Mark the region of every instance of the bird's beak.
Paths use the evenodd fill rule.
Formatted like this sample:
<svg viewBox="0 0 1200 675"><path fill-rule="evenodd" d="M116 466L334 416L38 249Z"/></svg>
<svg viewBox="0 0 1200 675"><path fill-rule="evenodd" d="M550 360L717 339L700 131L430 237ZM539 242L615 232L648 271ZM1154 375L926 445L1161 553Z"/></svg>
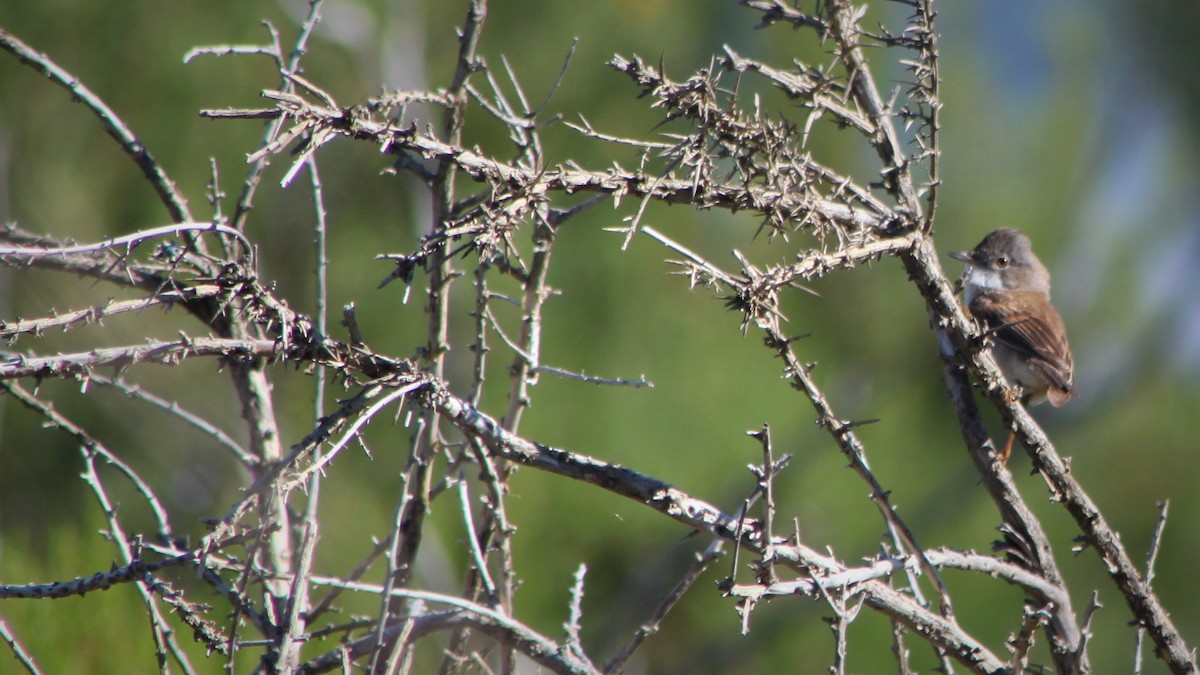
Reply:
<svg viewBox="0 0 1200 675"><path fill-rule="evenodd" d="M975 265L976 263L971 251L953 251L949 253L950 257L970 265Z"/></svg>

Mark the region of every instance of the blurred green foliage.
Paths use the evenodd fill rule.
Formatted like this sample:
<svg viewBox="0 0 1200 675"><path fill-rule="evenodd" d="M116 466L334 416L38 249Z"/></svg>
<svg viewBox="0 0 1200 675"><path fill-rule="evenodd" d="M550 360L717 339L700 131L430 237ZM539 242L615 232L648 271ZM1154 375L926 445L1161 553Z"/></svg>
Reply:
<svg viewBox="0 0 1200 675"><path fill-rule="evenodd" d="M1024 228L1056 275L1079 365L1081 399L1062 411L1035 412L1135 555L1145 551L1160 499L1172 500L1171 518L1157 568L1157 589L1192 645L1200 636L1190 569L1200 545L1195 372L1173 360L1164 336L1135 326L1164 316L1145 312L1149 258L1132 252L1156 240L1135 224L1101 228L1087 218L1104 173L1121 164L1119 131L1105 111L1109 81L1097 66L1119 60L1177 63L1170 46L1121 29L1118 14L1070 3L1022 18L1040 57L1005 52L987 24L999 3L948 3L943 9L944 188L936 226L945 250L967 248L999 224ZM648 377L654 389L603 388L543 375L521 431L527 437L638 469L733 511L753 486L745 465L761 458L743 431L771 423L777 451L795 456L778 485L780 511L807 542L850 562L877 553L881 521L839 452L814 425L810 405L780 379L781 367L708 288L688 289L657 246L640 237L623 253L618 227L637 205L595 208L559 231L549 283L563 293L547 302L543 359L550 365L607 377ZM234 195L263 130L259 123L201 121L198 109L264 105L257 92L278 85L266 58L201 56L185 66L181 58L192 46L263 43L267 18L290 43L305 3L219 0L201 3L59 1L0 5L0 25L51 56L113 107L171 173L200 220L212 214L205 198L213 158L224 192ZM867 269L833 275L787 301L791 326L841 417L883 420L861 430L875 472L925 546L988 550L998 520L961 449L922 304L897 264L887 259ZM780 26L756 32L757 15L732 3L619 0L607 3L493 2L481 51L507 96L514 95L500 60L506 57L529 100L540 101L552 86L576 35L579 46L546 112L620 136L648 137L660 120L630 83L603 65L615 53L662 62L675 80L707 65L723 45L783 68L794 58L823 64L830 56L811 34ZM516 609L536 630L559 636L575 568L588 564L584 642L601 660L614 653L704 544L673 523L592 487L525 470L511 484L516 554L523 581ZM87 241L166 223L167 215L133 164L69 96L7 56L0 61L0 216L61 239ZM391 268L374 255L411 250L427 226L426 199L411 178L380 175L387 165L374 148L338 140L319 154L330 220L330 308L354 300L367 341L382 352L408 357L425 339L421 298L402 306L398 284L375 290ZM9 400L0 432L0 583L64 580L107 568L116 552L95 533L103 527L74 443ZM463 2L333 0L305 58L305 76L349 106L397 85L441 87L451 72ZM817 672L832 660L824 605L801 599L778 600L757 610L748 636L740 637L734 608L711 585L729 569L724 561L685 600L631 666L632 672ZM70 383L44 382L39 393L146 474L177 515L175 527L198 538L205 530L197 519L221 515L245 483L235 464L203 436L134 401L85 395ZM0 611L48 672L152 672L141 600L127 587L68 601L8 601ZM343 574L389 529L410 434L376 421L365 437L371 456L352 450L337 459L323 494L320 570ZM262 247L261 271L300 312L313 311L312 214L304 175L288 190L277 187L286 165L277 160L260 191L248 234ZM1027 475L1022 484L1047 521L1080 612L1096 587L1105 606L1096 618L1093 664L1129 664L1133 636L1122 604L1093 555L1068 556L1074 525L1044 495L1041 479ZM799 243L756 236L758 223L745 215L652 206L644 222L732 268L731 247L765 263L791 260ZM226 377L199 361L168 369L142 365L127 376L242 437L238 408ZM121 296L119 290L46 273L5 270L2 317L35 316ZM46 353L206 330L179 313L152 312L9 347ZM1018 591L948 572L962 623L998 650L1022 610ZM422 554L424 585L454 593L463 567L461 521L444 506ZM638 158L555 125L544 130L548 161L634 167ZM271 373L288 444L312 428L312 378L279 369ZM851 671L878 672L891 662L887 622L872 614L850 631ZM809 146L822 162L871 174L874 158L853 134L820 125ZM505 157L504 130L475 107L468 118L467 141ZM1160 160L1193 177L1195 124L1165 129L1184 149ZM497 339L484 409L503 410L507 375ZM1180 78L1166 77L1153 100L1195 111L1195 87L1171 95ZM760 86L764 113L802 122L804 111ZM457 282L455 330L469 330L470 277ZM454 353L451 382L467 382L471 354ZM1187 210L1177 226L1157 225L1157 241L1186 237ZM891 53L873 52L879 73L899 75ZM1096 264L1106 270L1099 283L1072 284ZM1002 58L1012 58L1038 76L1006 73ZM934 657L918 645L914 664L930 671ZM346 600L346 612L369 611L375 600ZM206 673L222 667L190 646ZM1175 201L1144 205L1149 219ZM129 524L146 523L145 514L121 512Z"/></svg>

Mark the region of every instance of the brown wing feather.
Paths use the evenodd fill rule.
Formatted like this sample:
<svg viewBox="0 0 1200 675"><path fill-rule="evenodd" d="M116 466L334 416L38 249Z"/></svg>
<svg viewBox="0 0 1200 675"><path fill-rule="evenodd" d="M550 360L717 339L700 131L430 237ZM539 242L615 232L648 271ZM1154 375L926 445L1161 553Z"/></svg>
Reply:
<svg viewBox="0 0 1200 675"><path fill-rule="evenodd" d="M987 325L996 340L1030 359L1030 366L1039 370L1054 385L1048 393L1049 401L1058 408L1071 397L1073 386L1073 363L1066 337L1065 327L1060 315L1041 293L1022 291L988 291L977 296L969 306L972 314Z"/></svg>

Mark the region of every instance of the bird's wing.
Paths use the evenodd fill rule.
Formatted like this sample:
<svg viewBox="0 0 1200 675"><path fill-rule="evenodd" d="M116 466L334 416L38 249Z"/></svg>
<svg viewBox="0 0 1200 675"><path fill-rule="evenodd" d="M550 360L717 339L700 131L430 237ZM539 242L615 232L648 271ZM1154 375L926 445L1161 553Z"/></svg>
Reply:
<svg viewBox="0 0 1200 675"><path fill-rule="evenodd" d="M1065 327L1060 315L1042 294L1024 291L987 291L975 297L969 308L974 316L988 326L994 339L1028 358L1030 367L1037 368L1062 393L1056 396L1051 392L1050 401L1057 406L1069 399L1073 388L1073 361L1066 337Z"/></svg>

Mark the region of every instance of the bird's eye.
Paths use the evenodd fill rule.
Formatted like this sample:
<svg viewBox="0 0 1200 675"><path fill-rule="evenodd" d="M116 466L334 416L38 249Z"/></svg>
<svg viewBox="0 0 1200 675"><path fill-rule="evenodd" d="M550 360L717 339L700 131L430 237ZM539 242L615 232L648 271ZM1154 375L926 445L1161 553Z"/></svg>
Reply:
<svg viewBox="0 0 1200 675"><path fill-rule="evenodd" d="M1002 256L996 259L995 263L998 269L1003 269L1007 268L1010 264L1010 258Z"/></svg>

